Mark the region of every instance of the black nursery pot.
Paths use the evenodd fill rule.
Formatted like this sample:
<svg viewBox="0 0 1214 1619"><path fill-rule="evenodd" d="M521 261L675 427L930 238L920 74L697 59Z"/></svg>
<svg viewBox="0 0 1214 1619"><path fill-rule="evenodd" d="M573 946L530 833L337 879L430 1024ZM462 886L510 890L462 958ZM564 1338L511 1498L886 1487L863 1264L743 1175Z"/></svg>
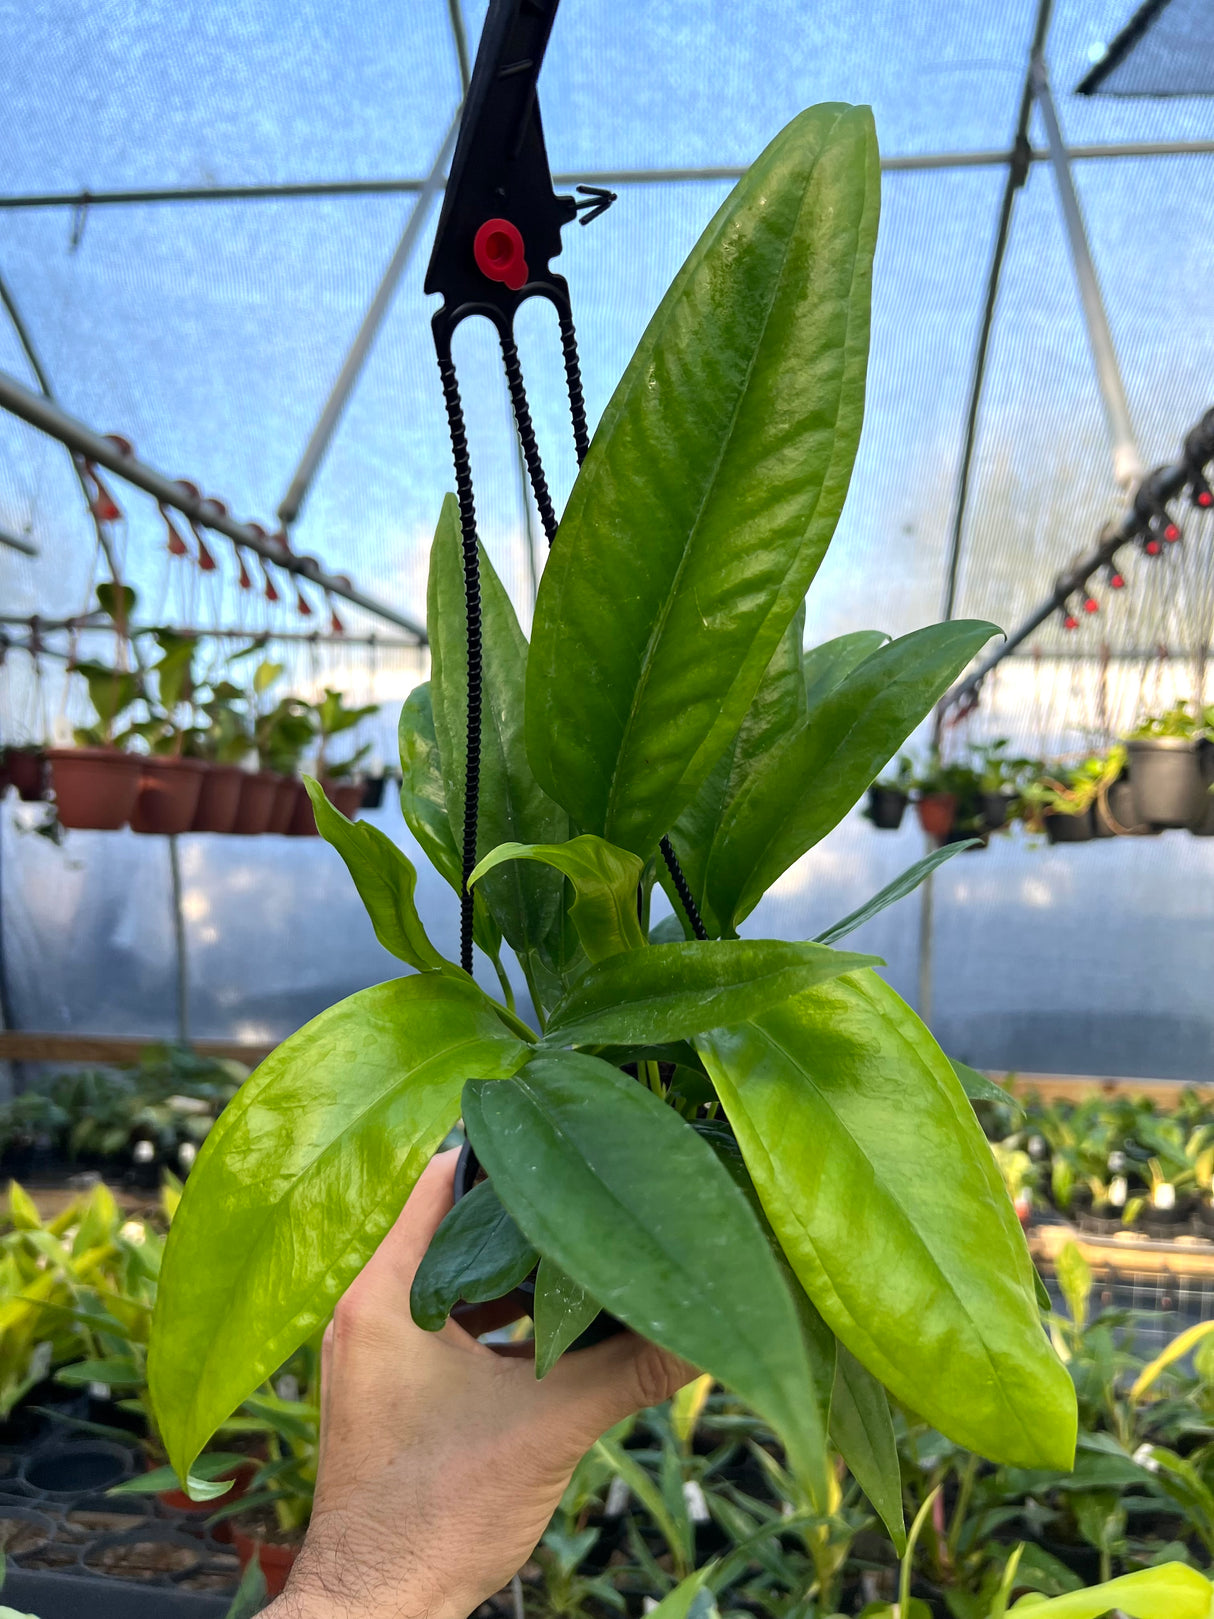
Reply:
<svg viewBox="0 0 1214 1619"><path fill-rule="evenodd" d="M874 785L869 788L868 818L878 830L897 830L901 825L908 801L907 795L895 789Z"/></svg>
<svg viewBox="0 0 1214 1619"><path fill-rule="evenodd" d="M382 803L385 789L386 776L382 774L377 776L365 778L363 784L364 789L361 807L365 809L379 809Z"/></svg>
<svg viewBox="0 0 1214 1619"><path fill-rule="evenodd" d="M1202 817L1207 807L1197 744L1189 739L1173 737L1148 737L1129 740L1130 776L1136 823L1146 823L1159 828L1189 828Z"/></svg>
<svg viewBox="0 0 1214 1619"><path fill-rule="evenodd" d="M453 1186L454 1200L457 1201L471 1191L481 1171L481 1166L470 1141L465 1141L457 1161ZM587 1348L627 1330L623 1323L602 1310L598 1315L570 1346L570 1350ZM535 1277L534 1272L511 1293L502 1297L512 1297L519 1306L520 1314L532 1315L534 1309Z"/></svg>
<svg viewBox="0 0 1214 1619"><path fill-rule="evenodd" d="M1190 829L1196 837L1214 837L1214 741L1206 739L1200 744L1198 752L1199 771L1205 791L1202 813L1192 824Z"/></svg>
<svg viewBox="0 0 1214 1619"><path fill-rule="evenodd" d="M984 826L989 831L997 831L1006 826L1009 818L1011 800L1006 794L999 792L984 792L981 796L981 809Z"/></svg>
<svg viewBox="0 0 1214 1619"><path fill-rule="evenodd" d="M1090 809L1080 814L1072 815L1057 813L1047 815L1045 819L1045 829L1048 840L1051 844L1084 842L1093 840L1094 834L1093 813Z"/></svg>

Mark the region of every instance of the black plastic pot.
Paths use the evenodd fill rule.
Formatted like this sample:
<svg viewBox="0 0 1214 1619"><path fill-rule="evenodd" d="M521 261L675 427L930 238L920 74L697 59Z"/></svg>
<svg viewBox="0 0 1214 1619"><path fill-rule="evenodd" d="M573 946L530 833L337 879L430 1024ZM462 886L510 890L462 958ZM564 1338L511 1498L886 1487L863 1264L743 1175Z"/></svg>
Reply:
<svg viewBox="0 0 1214 1619"><path fill-rule="evenodd" d="M1093 808L1094 834L1097 839L1131 835L1155 835L1159 829L1138 823L1129 776L1122 775L1099 799Z"/></svg>
<svg viewBox="0 0 1214 1619"><path fill-rule="evenodd" d="M972 828L966 829L955 827L939 840L942 846L977 841L975 847L968 851L972 853L988 847L990 838L990 830L983 828Z"/></svg>
<svg viewBox="0 0 1214 1619"><path fill-rule="evenodd" d="M1130 740L1127 745L1136 822L1143 822L1162 829L1190 827L1203 816L1207 808L1197 745L1193 740L1174 737L1149 737Z"/></svg>
<svg viewBox="0 0 1214 1619"><path fill-rule="evenodd" d="M1 1600L18 1611L37 1614L40 1619L110 1619L223 1619L231 1607L231 1594L217 1597L160 1585L141 1586L132 1581L20 1569L9 1564Z"/></svg>
<svg viewBox="0 0 1214 1619"><path fill-rule="evenodd" d="M1198 750L1198 760L1199 770L1205 794L1202 812L1192 824L1190 828L1194 835L1200 837L1214 837L1214 740L1202 740Z"/></svg>
<svg viewBox="0 0 1214 1619"><path fill-rule="evenodd" d="M1051 813L1045 817L1045 829L1048 840L1051 844L1084 842L1093 840L1094 828L1092 811L1090 809L1080 814L1071 815L1059 813Z"/></svg>
<svg viewBox="0 0 1214 1619"><path fill-rule="evenodd" d="M482 1169L470 1141L465 1141L457 1161L453 1186L454 1200L457 1201L471 1190ZM570 1351L590 1347L626 1330L624 1324L602 1310L598 1315L570 1346ZM519 1314L532 1315L534 1308L535 1280L534 1273L509 1294L502 1297L512 1297L519 1307Z"/></svg>
<svg viewBox="0 0 1214 1619"><path fill-rule="evenodd" d="M984 792L981 796L981 808L983 823L988 831L998 831L1007 825L1012 801L1009 796L1001 792Z"/></svg>
<svg viewBox="0 0 1214 1619"><path fill-rule="evenodd" d="M874 785L869 787L867 817L878 830L897 830L901 825L908 802L908 795L896 789Z"/></svg>
<svg viewBox="0 0 1214 1619"><path fill-rule="evenodd" d="M364 790L361 807L365 809L378 809L382 803L385 789L386 779L385 775L381 775L364 778L363 786Z"/></svg>

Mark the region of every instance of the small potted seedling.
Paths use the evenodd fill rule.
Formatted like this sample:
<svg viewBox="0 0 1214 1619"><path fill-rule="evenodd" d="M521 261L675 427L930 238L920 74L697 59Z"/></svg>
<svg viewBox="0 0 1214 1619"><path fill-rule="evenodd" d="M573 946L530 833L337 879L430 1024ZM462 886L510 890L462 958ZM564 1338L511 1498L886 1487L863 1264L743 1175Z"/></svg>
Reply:
<svg viewBox="0 0 1214 1619"><path fill-rule="evenodd" d="M93 724L75 729L73 747L53 747L46 751L58 819L62 827L115 830L129 822L139 792L141 759L123 748L115 727L144 693L138 672L118 661L112 667L93 660L81 660L71 666L85 681L95 718ZM130 650L129 627L137 595L132 588L110 582L97 586L98 609L108 615L114 628L118 650Z"/></svg>
<svg viewBox="0 0 1214 1619"><path fill-rule="evenodd" d="M193 754L207 762L191 831L228 834L235 831L245 774L241 766L250 749L241 688L225 678L210 685L209 695L199 706L204 722L193 735Z"/></svg>
<svg viewBox="0 0 1214 1619"><path fill-rule="evenodd" d="M1132 732L1127 743L1136 820L1161 829L1190 828L1204 819L1207 807L1198 746L1203 738L1203 721L1191 712L1187 702L1179 702L1160 715L1148 716Z"/></svg>
<svg viewBox="0 0 1214 1619"><path fill-rule="evenodd" d="M187 747L195 735L193 706L194 690L193 662L197 644L196 637L161 627L151 632L160 654L143 685L150 717L131 728L147 742L151 752L141 760L140 792L131 820L132 830L142 833L179 834L189 830L194 820L207 765L202 759L192 756Z"/></svg>
<svg viewBox="0 0 1214 1619"><path fill-rule="evenodd" d="M340 692L327 688L323 698L314 708L320 742L315 770L326 795L342 814L352 819L363 803L363 781L357 770L372 748L368 743L343 760L333 760L330 746L334 738L354 728L363 720L378 713L378 704L347 708Z"/></svg>
<svg viewBox="0 0 1214 1619"><path fill-rule="evenodd" d="M869 788L866 816L877 830L897 830L901 825L909 799L914 773L912 760L903 753L898 759L892 772L888 772Z"/></svg>

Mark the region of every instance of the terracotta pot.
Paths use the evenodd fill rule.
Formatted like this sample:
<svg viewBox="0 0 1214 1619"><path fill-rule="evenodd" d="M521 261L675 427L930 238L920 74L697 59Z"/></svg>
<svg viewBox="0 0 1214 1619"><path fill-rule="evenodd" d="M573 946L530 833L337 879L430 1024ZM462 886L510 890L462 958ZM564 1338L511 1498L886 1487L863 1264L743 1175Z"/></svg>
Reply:
<svg viewBox="0 0 1214 1619"><path fill-rule="evenodd" d="M111 748L49 748L47 757L59 821L65 828L115 830L125 825L131 817L139 793L142 764L140 757Z"/></svg>
<svg viewBox="0 0 1214 1619"><path fill-rule="evenodd" d="M353 819L362 805L365 791L364 784L361 780L351 782L327 782L323 784L326 795L335 808L349 819Z"/></svg>
<svg viewBox="0 0 1214 1619"><path fill-rule="evenodd" d="M297 800L303 785L293 777L284 776L279 778L269 825L267 829L272 834L285 835L289 832L293 818Z"/></svg>
<svg viewBox="0 0 1214 1619"><path fill-rule="evenodd" d="M310 800L303 782L296 783L297 793L291 823L289 829L289 836L317 836L318 832Z"/></svg>
<svg viewBox="0 0 1214 1619"><path fill-rule="evenodd" d="M237 1526L233 1526L232 1538L237 1554L242 1572L256 1556L260 1562L268 1596L272 1598L281 1594L300 1548L294 1544L282 1544L255 1539Z"/></svg>
<svg viewBox="0 0 1214 1619"><path fill-rule="evenodd" d="M46 776L46 754L41 748L10 748L7 753L5 764L7 779L17 789L18 795L24 802L39 802L44 797Z"/></svg>
<svg viewBox="0 0 1214 1619"><path fill-rule="evenodd" d="M226 834L233 832L239 807L244 773L237 765L207 764L202 778L197 805L191 831Z"/></svg>
<svg viewBox="0 0 1214 1619"><path fill-rule="evenodd" d="M240 796L233 832L239 835L260 835L268 830L280 778L271 772L243 773Z"/></svg>
<svg viewBox="0 0 1214 1619"><path fill-rule="evenodd" d="M932 837L943 838L951 831L955 817L957 804L955 796L943 793L924 794L916 803L916 812L923 831Z"/></svg>
<svg viewBox="0 0 1214 1619"><path fill-rule="evenodd" d="M138 797L131 819L131 829L139 833L173 835L188 831L193 824L206 767L204 761L187 758L164 758L149 756L140 761L142 767Z"/></svg>

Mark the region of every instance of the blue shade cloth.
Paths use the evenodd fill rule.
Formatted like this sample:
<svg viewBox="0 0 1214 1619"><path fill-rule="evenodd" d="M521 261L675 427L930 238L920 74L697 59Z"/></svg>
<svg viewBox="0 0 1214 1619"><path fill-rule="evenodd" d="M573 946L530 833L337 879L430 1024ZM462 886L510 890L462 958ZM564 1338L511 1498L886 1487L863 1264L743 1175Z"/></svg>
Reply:
<svg viewBox="0 0 1214 1619"><path fill-rule="evenodd" d="M66 409L268 526L416 198L398 194L0 209L0 269ZM0 1L0 198L132 189L420 179L431 167L461 92L446 0L341 7L228 0L198 5ZM801 107L824 98L871 102L887 156L1006 151L1014 129L1036 4L684 0L678 7L564 0L540 85L552 167L571 178L638 169L741 168ZM936 1024L958 1056L979 1064L1208 1077L1214 1046L1208 893L1213 845L1170 834L1155 842L1035 851L1008 844L952 863L937 881ZM1004 174L998 163L885 176L865 429L843 522L808 602L808 640L869 626L900 634L938 617L973 357ZM978 432L957 610L1014 626L1120 505L1050 169L1037 162L1017 202ZM0 850L6 953L14 1009L23 1026L119 1033L172 1031L173 977L166 850L160 840L76 832L61 851L35 837L9 795ZM273 1039L349 990L391 973L334 854L316 843L206 839L183 845L195 1032ZM1214 394L1212 157L1077 159L1074 171L1146 462L1168 459ZM423 617L429 540L451 465L423 286L432 216L302 511L293 543L414 618ZM1011 733L1028 745L1079 747L1102 725L1093 662L1103 636L1122 650L1147 637L1154 661L1130 664L1107 705L1131 712L1141 690L1182 694L1189 668L1154 654L1209 643L1208 569L1178 558L1171 572L1132 576L1132 590L1069 641L1054 624L996 684L971 734ZM727 179L618 184L620 201L586 230L568 229L558 267L571 283L591 420L596 421L664 289L729 187ZM66 455L30 428L0 418L0 530L30 539L37 559L0 547L0 611L58 617L87 607L98 571L94 534ZM1127 20L1126 0L1058 0L1047 49L1062 122L1071 145L1214 139L1214 107L1194 94L1159 100L1068 95ZM470 323L456 338L484 542L527 625L539 556L531 543L507 401L491 333ZM154 503L111 482L126 515L114 543L150 620L303 633L328 619L314 591L309 619L240 589L232 548L216 539L216 576L171 561ZM882 838L855 816L782 882L749 928L810 937L919 856L917 830ZM353 739L390 763L396 707L427 667L384 626L341 607L350 635L380 634L379 647L271 642L293 688L385 704ZM540 304L523 311L518 333L544 459L559 504L575 472L554 321ZM0 731L5 741L64 734L84 711L59 662L11 651L0 669ZM916 995L919 900L910 899L855 939L889 958L891 982ZM455 900L427 877L421 897L437 938L455 951ZM13 332L0 319L0 369L31 380ZM399 813L389 802L379 821L407 845ZM1191 13L1190 0L1171 0L1159 28ZM485 6L463 8L474 49ZM76 644L104 656L105 637Z"/></svg>

